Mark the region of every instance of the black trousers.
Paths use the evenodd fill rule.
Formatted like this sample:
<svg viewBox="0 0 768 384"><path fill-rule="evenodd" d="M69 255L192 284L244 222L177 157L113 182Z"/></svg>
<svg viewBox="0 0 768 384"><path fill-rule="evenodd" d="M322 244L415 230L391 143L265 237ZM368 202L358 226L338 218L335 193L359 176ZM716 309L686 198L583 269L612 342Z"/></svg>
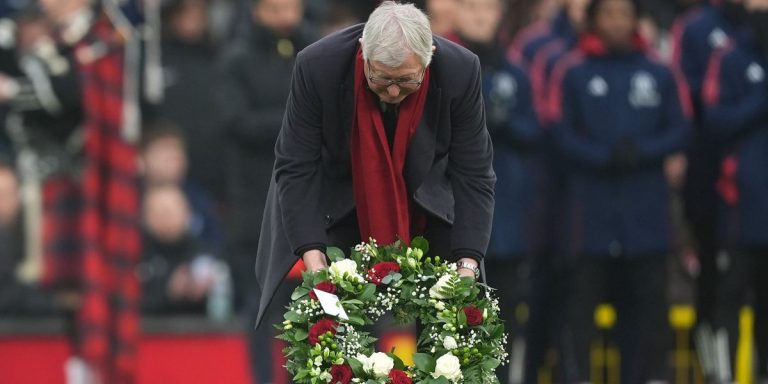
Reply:
<svg viewBox="0 0 768 384"><path fill-rule="evenodd" d="M566 342L564 341L566 352L568 383L590 382L590 353L593 342L597 340L599 334L594 321L594 312L597 305L606 302L612 303L616 309L617 319L615 334L621 357L621 384L645 383L650 380L664 380L667 376L665 365L666 350L671 335L666 323L666 294L667 280L666 257L657 255L633 259L601 257L581 257L571 269L572 273Z"/></svg>
<svg viewBox="0 0 768 384"><path fill-rule="evenodd" d="M727 331L732 376L735 376L734 362L739 336L739 316L741 307L751 301L754 311L754 334L757 357L753 359L758 376L762 380L768 379L768 250L760 251L722 252L718 258L718 282L716 300L715 321L716 329Z"/></svg>

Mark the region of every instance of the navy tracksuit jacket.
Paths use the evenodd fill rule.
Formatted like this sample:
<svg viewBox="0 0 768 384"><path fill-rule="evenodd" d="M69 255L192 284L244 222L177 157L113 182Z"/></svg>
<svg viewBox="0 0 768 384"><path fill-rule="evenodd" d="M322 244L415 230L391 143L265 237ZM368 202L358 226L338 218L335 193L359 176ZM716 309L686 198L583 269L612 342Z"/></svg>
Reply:
<svg viewBox="0 0 768 384"><path fill-rule="evenodd" d="M663 160L669 155L684 149L691 133L689 118L690 108L685 87L666 66L653 61L638 38L635 51L621 54L607 53L597 36L588 35L582 38L577 49L558 64L553 73L550 94L550 105L553 121L552 136L567 172L564 196L564 244L566 252L577 255L619 256L634 257L650 254L661 254L670 250L672 235L669 218L669 193L663 169Z"/></svg>

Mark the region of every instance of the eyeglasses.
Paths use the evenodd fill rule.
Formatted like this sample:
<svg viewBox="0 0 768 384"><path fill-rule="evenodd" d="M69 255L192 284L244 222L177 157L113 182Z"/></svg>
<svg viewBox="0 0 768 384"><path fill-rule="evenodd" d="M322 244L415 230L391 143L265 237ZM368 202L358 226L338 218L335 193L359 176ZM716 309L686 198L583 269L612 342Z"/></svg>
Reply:
<svg viewBox="0 0 768 384"><path fill-rule="evenodd" d="M426 69L422 70L421 76L421 80L407 79L394 79L382 78L376 77L372 75L373 71L369 61L366 61L368 68L369 74L368 79L372 84L386 88L392 85L397 85L400 89L409 90L414 90L420 87L422 83L425 70Z"/></svg>

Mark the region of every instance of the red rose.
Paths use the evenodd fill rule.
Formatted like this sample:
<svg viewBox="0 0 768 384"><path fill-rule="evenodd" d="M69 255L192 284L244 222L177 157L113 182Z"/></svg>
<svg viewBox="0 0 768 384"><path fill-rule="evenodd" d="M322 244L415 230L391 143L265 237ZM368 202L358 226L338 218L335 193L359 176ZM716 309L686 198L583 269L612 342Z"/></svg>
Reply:
<svg viewBox="0 0 768 384"><path fill-rule="evenodd" d="M331 384L346 384L350 383L353 377L353 373L351 367L346 364L341 365L333 365L331 368L330 373L332 377Z"/></svg>
<svg viewBox="0 0 768 384"><path fill-rule="evenodd" d="M391 273L398 273L400 270L400 266L395 262L380 262L371 267L368 273L368 279L376 285L380 285L383 279Z"/></svg>
<svg viewBox="0 0 768 384"><path fill-rule="evenodd" d="M329 319L321 319L310 327L309 332L308 340L311 345L316 345L319 341L319 337L323 335L328 332L331 332L334 336L336 332L337 323Z"/></svg>
<svg viewBox="0 0 768 384"><path fill-rule="evenodd" d="M480 309L476 307L472 306L468 306L463 309L467 319L467 324L470 326L475 326L483 324L483 315Z"/></svg>
<svg viewBox="0 0 768 384"><path fill-rule="evenodd" d="M318 289L318 290L334 294L336 293L336 285L329 281L323 281L314 286L314 289ZM309 292L309 296L314 300L318 300L318 298L314 290L310 290Z"/></svg>
<svg viewBox="0 0 768 384"><path fill-rule="evenodd" d="M395 369L391 369L389 375L390 380L391 378L391 383L394 384L412 384L413 382L411 378L407 376L407 375L404 371Z"/></svg>

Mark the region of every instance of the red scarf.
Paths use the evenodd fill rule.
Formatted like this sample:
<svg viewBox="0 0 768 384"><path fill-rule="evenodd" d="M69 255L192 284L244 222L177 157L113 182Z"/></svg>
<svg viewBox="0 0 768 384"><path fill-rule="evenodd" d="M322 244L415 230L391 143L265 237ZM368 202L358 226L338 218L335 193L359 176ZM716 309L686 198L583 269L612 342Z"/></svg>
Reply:
<svg viewBox="0 0 768 384"><path fill-rule="evenodd" d="M139 284L134 272L141 253L138 220L139 203L137 185L137 161L136 146L120 137L123 109L124 49L120 36L106 17L102 16L94 25L88 35L77 47L79 53L87 53L88 49L103 43L107 51L91 60L80 60L80 70L82 75L85 118L85 165L82 188L83 205L80 233L84 248L82 258L82 302L78 314L80 353L96 372L100 382L119 384L135 382L136 350L139 334Z"/></svg>
<svg viewBox="0 0 768 384"><path fill-rule="evenodd" d="M429 80L429 67L425 71L420 89L406 98L400 104L392 151L387 138L379 106L379 101L375 94L366 89L366 78L364 72L365 61L362 55L362 50L358 50L355 63L355 110L351 135L351 153L353 186L359 227L362 241L372 237L382 244L391 243L399 239L409 242L411 235L411 206L403 173L408 146L419 124L426 100Z"/></svg>

